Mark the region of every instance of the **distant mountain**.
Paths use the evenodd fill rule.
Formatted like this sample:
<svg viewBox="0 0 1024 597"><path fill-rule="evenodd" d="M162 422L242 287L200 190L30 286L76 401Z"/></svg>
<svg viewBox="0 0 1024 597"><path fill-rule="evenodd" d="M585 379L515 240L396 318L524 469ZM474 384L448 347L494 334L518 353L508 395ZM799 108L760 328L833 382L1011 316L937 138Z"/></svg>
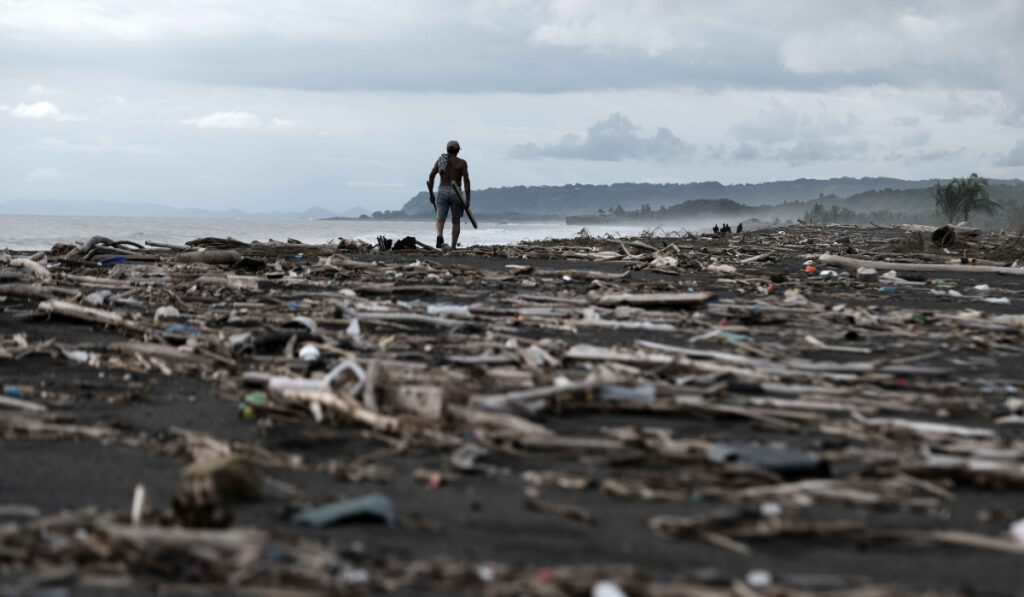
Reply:
<svg viewBox="0 0 1024 597"><path fill-rule="evenodd" d="M158 204L98 201L28 200L14 200L0 203L0 214L41 215L119 216L128 217L224 218L233 219L319 219L342 216L357 217L367 212L359 207L340 213L319 207L313 207L301 212L249 212L236 209L222 210L176 207Z"/></svg>
<svg viewBox="0 0 1024 597"><path fill-rule="evenodd" d="M825 180L806 179L748 184L724 185L715 181L680 184L623 183L608 185L520 186L474 190L472 196L473 212L478 216L525 215L579 215L596 213L598 209L611 210L620 206L626 211L638 210L646 204L654 208L676 205L692 200L726 198L749 206L776 205L788 202L805 201L831 196L842 198L870 191L923 189L933 186L939 179L909 181L893 178L856 178L844 177ZM433 212L425 192L421 192L406 203L401 210L402 216L430 216ZM1024 181L989 179L992 184L1020 184Z"/></svg>
<svg viewBox="0 0 1024 597"><path fill-rule="evenodd" d="M689 200L676 205L655 207L646 204L635 210L616 209L587 214L565 216L566 223L571 225L616 224L628 223L648 225L698 221L713 217L725 220L756 218L764 220L778 219L795 219L817 210L833 214L838 221L859 219L869 223L873 217L882 222L907 221L927 223L932 215L937 215L932 189L927 187L901 190L890 189L866 191L847 197L827 195L804 201L789 201L775 205L746 205L726 198ZM990 226L1015 225L1011 215L1024 208L1024 184L1019 181L1003 184L998 181L989 185L989 197L1003 208L995 215L986 217L984 213L975 213L973 222L980 221Z"/></svg>

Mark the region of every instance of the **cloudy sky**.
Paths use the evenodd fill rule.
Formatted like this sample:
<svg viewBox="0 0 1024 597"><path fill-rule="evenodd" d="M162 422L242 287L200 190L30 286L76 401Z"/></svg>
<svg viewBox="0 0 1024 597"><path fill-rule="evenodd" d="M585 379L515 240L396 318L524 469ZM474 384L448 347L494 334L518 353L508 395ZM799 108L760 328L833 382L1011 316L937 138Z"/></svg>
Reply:
<svg viewBox="0 0 1024 597"><path fill-rule="evenodd" d="M0 200L29 199L139 201L218 209L297 210L308 207L394 209L422 188L431 164L450 137L461 141L475 187L577 183L722 181L727 183L837 176L945 177L976 172L993 178L1024 177L1024 3L1018 0L905 2L874 0L854 2L789 1L571 0L364 0L173 0L0 0Z"/></svg>

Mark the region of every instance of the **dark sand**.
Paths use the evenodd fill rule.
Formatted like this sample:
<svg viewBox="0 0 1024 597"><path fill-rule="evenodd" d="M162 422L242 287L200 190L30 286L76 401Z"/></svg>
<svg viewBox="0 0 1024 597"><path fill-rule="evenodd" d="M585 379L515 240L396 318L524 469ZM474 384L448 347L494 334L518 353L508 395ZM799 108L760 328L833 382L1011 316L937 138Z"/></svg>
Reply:
<svg viewBox="0 0 1024 597"><path fill-rule="evenodd" d="M368 521L319 530L295 527L279 517L287 500L269 495L257 502L232 507L235 523L321 539L341 549L413 559L438 556L477 561L525 562L543 566L591 563L631 563L658 577L714 568L720 578L741 577L749 570L763 568L780 577L792 574L860 575L876 583L977 595L1021 595L1024 579L1021 556L957 547L919 547L895 543L858 543L842 540L787 538L750 541L752 556L742 556L696 540L668 540L647 531L646 520L655 514L692 514L712 507L700 500L683 503L617 499L594 490L576 491L545 487L544 499L581 505L592 511L597 523L592 529L571 520L523 507L521 472L546 469L605 476L616 465L580 462L573 458L487 456L485 462L504 468L504 474L467 476L434 490L412 478L415 468L443 469L448 453L416 450L398 457L385 457L376 463L394 470L389 482L347 482L318 473L279 469L264 472L305 492L343 498L378 490L391 496L406 523L392 530ZM310 419L290 419L266 431L238 416L239 393L216 381L98 369L36 354L18 360L0 359L0 380L70 395L69 402L53 409L80 424L111 423L144 437L156 437L172 425L301 455L311 462L334 458L346 460L387 446L361 429L319 426ZM0 503L33 504L46 513L92 505L106 509L127 510L135 484L144 483L155 507L167 507L184 460L158 451L84 440L41 440L0 438ZM968 274L924 275L954 281L963 292L979 282L991 285L994 294L1011 296L1009 306L935 296L920 288L901 288L884 295L875 284L858 289L805 275L800 260L792 257L742 270L745 275L785 274L790 281L779 283L777 293L794 284L812 289L809 300L826 304L873 305L880 310L909 309L928 314L976 309L989 313L1021 313L1024 277ZM876 527L961 529L993 535L1004 533L1011 521L1024 516L1024 490L959 486L946 518L902 508L867 508L826 504L813 509L822 518L863 518ZM735 442L778 441L793 447L818 445L825 437L769 430L744 419L706 419L684 414L634 414L590 411L544 416L539 421L562 433L597 434L602 427L624 425L670 427L676 436ZM1023 358L993 353L965 336L915 342L901 328L899 337L882 330L862 330L860 344L880 349L871 358L941 349L945 356L937 361L951 368L950 380L992 379L1024 389ZM37 301L10 297L0 305L0 337L24 332L30 340L53 338L66 345L101 346L124 337L101 326L59 318L26 318L25 314ZM702 329L677 332L615 331L583 327L575 334L522 326L522 337L552 337L607 346L628 346L639 338L680 345ZM712 289L723 299L747 300L750 296L708 274L684 271L679 277L637 271L633 278L653 287ZM453 255L352 255L353 259L410 262L427 257L438 264L502 272L510 259ZM516 259L518 266L622 272L623 264ZM753 324L745 331L757 342L788 341L807 331L787 326ZM986 426L991 413L958 412L943 421ZM842 360L852 356L799 349L803 357ZM582 282L565 286L581 296L589 288ZM1005 395L993 395L989 406L997 411ZM1003 512L987 522L979 518L981 511ZM486 297L487 285L465 287ZM421 528L407 521L418 518L428 522ZM99 595L103 591L80 589L75 593ZM1009 438L1023 435L1006 429Z"/></svg>

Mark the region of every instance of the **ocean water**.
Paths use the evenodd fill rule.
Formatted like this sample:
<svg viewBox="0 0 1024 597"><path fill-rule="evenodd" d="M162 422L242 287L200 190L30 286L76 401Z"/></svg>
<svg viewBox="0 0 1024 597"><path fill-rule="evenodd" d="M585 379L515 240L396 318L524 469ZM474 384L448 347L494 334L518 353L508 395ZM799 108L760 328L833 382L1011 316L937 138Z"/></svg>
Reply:
<svg viewBox="0 0 1024 597"><path fill-rule="evenodd" d="M205 219L73 216L0 215L0 247L15 250L44 250L59 242L84 241L95 235L106 236L116 240L147 241L178 244L201 237L230 237L243 241L285 240L293 238L306 243L325 243L339 237L365 241L375 245L378 234L394 239L412 235L423 242L432 244L435 234L433 221L308 220ZM464 220L459 245L506 244L527 240L541 240L549 238L569 238L577 235L581 228L554 221L534 222L482 222L476 231ZM587 226L591 235L629 236L639 234L651 226L627 225ZM681 231L683 227L677 224L663 227L666 233ZM450 228L446 226L445 241L450 242ZM697 233L698 227L688 229Z"/></svg>

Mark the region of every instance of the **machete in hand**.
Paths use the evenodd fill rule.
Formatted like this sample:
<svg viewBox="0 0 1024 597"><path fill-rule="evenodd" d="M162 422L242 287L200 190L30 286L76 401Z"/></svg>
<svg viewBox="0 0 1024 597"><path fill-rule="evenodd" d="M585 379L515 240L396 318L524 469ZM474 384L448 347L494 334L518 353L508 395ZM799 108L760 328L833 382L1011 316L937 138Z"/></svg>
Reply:
<svg viewBox="0 0 1024 597"><path fill-rule="evenodd" d="M475 229L479 227L475 218L470 210L469 206L466 201L462 191L457 184L451 184L461 202L466 213L474 228Z"/></svg>

